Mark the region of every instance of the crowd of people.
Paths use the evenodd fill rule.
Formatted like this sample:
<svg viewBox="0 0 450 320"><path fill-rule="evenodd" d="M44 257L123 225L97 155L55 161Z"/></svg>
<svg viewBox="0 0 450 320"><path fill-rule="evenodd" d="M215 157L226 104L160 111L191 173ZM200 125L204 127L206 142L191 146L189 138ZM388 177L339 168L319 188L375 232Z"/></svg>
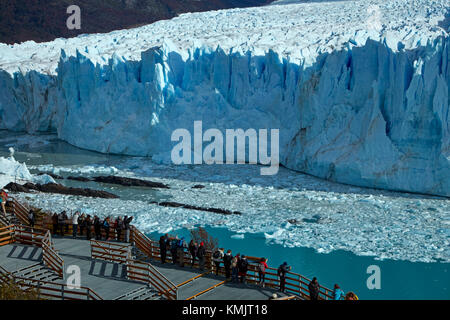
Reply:
<svg viewBox="0 0 450 320"><path fill-rule="evenodd" d="M167 263L167 252L169 251L171 255L172 264L184 267L188 260L192 269L198 260L199 271L205 271L206 254L207 250L204 242L197 243L193 239L187 244L185 238L171 237L167 234L160 237L159 242L160 255L162 264ZM245 255L238 253L233 256L232 251L228 250L225 252L224 248L214 249L211 257L212 263L212 270L207 270L215 272L216 276L219 275L222 265L226 280L232 283L236 283L245 284L247 280L247 275L250 263ZM288 274L292 269L286 261L277 268L277 275L279 279L279 289L282 293L286 293L286 281ZM258 285L265 288L265 278L268 267L268 259L264 258L259 258L256 269L258 273ZM336 283L333 290L332 294L333 300L358 300L357 296L351 292L346 295ZM308 286L310 300L318 300L320 293L320 286L316 277L311 280ZM189 260L184 258L186 253L189 253ZM272 299L277 297L272 296Z"/></svg>
<svg viewBox="0 0 450 320"><path fill-rule="evenodd" d="M130 238L130 225L133 217L124 216L123 218L119 216L113 219L109 216L102 219L96 215L92 216L91 215L78 212L78 211L69 216L66 211L62 211L60 214L54 213L52 216L53 234L63 236L69 232L69 225L72 225L72 237L75 238L85 235L87 240L95 239L96 240L104 240L109 241L113 240L129 242ZM106 235L103 237L103 233Z"/></svg>

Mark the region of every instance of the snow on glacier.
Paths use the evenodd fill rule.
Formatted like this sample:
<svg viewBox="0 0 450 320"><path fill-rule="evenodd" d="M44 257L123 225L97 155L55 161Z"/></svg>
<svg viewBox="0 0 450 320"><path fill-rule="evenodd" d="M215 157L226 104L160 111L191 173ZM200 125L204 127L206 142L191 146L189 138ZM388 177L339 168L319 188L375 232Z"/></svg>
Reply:
<svg viewBox="0 0 450 320"><path fill-rule="evenodd" d="M286 167L333 181L361 186L450 196L449 45L448 33L440 25L449 10L449 0L374 0L370 1L323 1L185 14L175 18L134 29L82 36L38 44L31 41L14 45L0 44L0 129L35 131L56 131L61 139L79 147L107 153L147 156L163 163L170 160L171 134L177 127L191 130L194 120L202 120L205 128L280 128L280 161ZM381 21L381 30L372 29L368 12L369 6L379 6Z"/></svg>

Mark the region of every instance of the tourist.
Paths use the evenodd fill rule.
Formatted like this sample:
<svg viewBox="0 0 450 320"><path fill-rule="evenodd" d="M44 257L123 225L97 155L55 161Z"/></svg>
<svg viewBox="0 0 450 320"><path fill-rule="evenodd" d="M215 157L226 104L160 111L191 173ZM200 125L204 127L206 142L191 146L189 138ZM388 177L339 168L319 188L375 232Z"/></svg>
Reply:
<svg viewBox="0 0 450 320"><path fill-rule="evenodd" d="M77 210L72 216L72 220L73 236L74 240L77 236L78 228L78 221L80 214Z"/></svg>
<svg viewBox="0 0 450 320"><path fill-rule="evenodd" d="M193 241L195 240L191 240L188 247L189 252L191 256L191 268L193 268L195 263L195 261L197 254L198 246L196 242Z"/></svg>
<svg viewBox="0 0 450 320"><path fill-rule="evenodd" d="M170 250L172 259L172 264L174 264L174 266L177 262L177 252L179 239L177 235L173 240L172 238L171 246Z"/></svg>
<svg viewBox="0 0 450 320"><path fill-rule="evenodd" d="M344 298L345 293L341 290L339 285L335 283L332 295L333 296L333 300L343 300Z"/></svg>
<svg viewBox="0 0 450 320"><path fill-rule="evenodd" d="M55 212L52 216L53 231L53 235L57 235L58 231L58 214L56 213Z"/></svg>
<svg viewBox="0 0 450 320"><path fill-rule="evenodd" d="M64 215L65 217L65 211L61 212L58 216L58 223L60 231L60 235L63 236L64 236L64 232L65 220Z"/></svg>
<svg viewBox="0 0 450 320"><path fill-rule="evenodd" d="M248 261L245 255L242 255L238 263L238 268L240 280L241 283L245 284L246 282L246 277L248 269Z"/></svg>
<svg viewBox="0 0 450 320"><path fill-rule="evenodd" d="M160 253L161 259L161 263L164 264L165 264L166 260L167 248L167 241L165 237L163 236L161 236L159 242Z"/></svg>
<svg viewBox="0 0 450 320"><path fill-rule="evenodd" d="M84 219L84 224L86 228L86 236L87 240L91 240L91 232L92 222L90 214L89 216L88 214L85 220Z"/></svg>
<svg viewBox="0 0 450 320"><path fill-rule="evenodd" d="M69 224L68 222L69 218L66 211L63 211L63 218L65 230L64 233L65 234L69 233Z"/></svg>
<svg viewBox="0 0 450 320"><path fill-rule="evenodd" d="M359 299L356 294L352 292L348 292L345 297L345 300L359 300Z"/></svg>
<svg viewBox="0 0 450 320"><path fill-rule="evenodd" d="M80 236L83 236L83 232L85 227L86 227L85 221L86 217L85 219L85 215L84 213L80 215L78 219L78 227L80 232Z"/></svg>
<svg viewBox="0 0 450 320"><path fill-rule="evenodd" d="M223 259L224 255L223 251L225 250L222 248L218 248L213 254L212 259L214 263L216 271L215 272L217 277L220 269L220 265Z"/></svg>
<svg viewBox="0 0 450 320"><path fill-rule="evenodd" d="M178 244L177 251L177 256L179 263L180 267L184 267L184 262L185 264L184 257L185 249L187 249L187 245L184 239L186 238L182 237Z"/></svg>
<svg viewBox="0 0 450 320"><path fill-rule="evenodd" d="M35 224L35 214L33 210L31 208L29 211L28 218L30 226L33 228Z"/></svg>
<svg viewBox="0 0 450 320"><path fill-rule="evenodd" d="M6 217L7 214L6 209L6 203L8 199L8 195L4 189L1 189L0 194L0 202L2 209L3 213Z"/></svg>
<svg viewBox="0 0 450 320"><path fill-rule="evenodd" d="M309 284L308 287L310 295L310 300L318 300L319 298L320 285L319 284L316 277L315 276Z"/></svg>
<svg viewBox="0 0 450 320"><path fill-rule="evenodd" d="M263 288L265 285L265 276L266 270L268 267L266 258L261 258L261 259L258 264L259 286L260 284Z"/></svg>
<svg viewBox="0 0 450 320"><path fill-rule="evenodd" d="M121 240L122 230L124 226L123 227L123 222L121 217L120 216L116 218L115 224L115 228L117 235L117 241L120 242Z"/></svg>
<svg viewBox="0 0 450 320"><path fill-rule="evenodd" d="M232 267L232 282L237 283L239 280L239 276L238 278L239 272L238 266L240 258L240 254L238 253L232 260L231 269Z"/></svg>
<svg viewBox="0 0 450 320"><path fill-rule="evenodd" d="M123 227L125 235L125 242L128 243L130 242L130 226L131 222L133 219L133 217L131 217L125 216L123 222Z"/></svg>
<svg viewBox="0 0 450 320"><path fill-rule="evenodd" d="M201 242L199 247L197 251L197 256L199 260L199 267L202 272L204 270L205 262L206 248L205 250L204 242Z"/></svg>
<svg viewBox="0 0 450 320"><path fill-rule="evenodd" d="M108 241L110 240L109 236L110 232L110 221L109 217L106 217L103 221L102 226L105 231L105 240Z"/></svg>
<svg viewBox="0 0 450 320"><path fill-rule="evenodd" d="M281 265L280 265L277 271L278 276L280 280L280 291L284 293L285 291L286 277L287 271L288 273L291 269L290 265L289 267L286 261Z"/></svg>
<svg viewBox="0 0 450 320"><path fill-rule="evenodd" d="M227 281L229 281L231 276L231 270L232 260L233 258L231 250L228 250L226 254L225 254L223 258L223 262L225 270L225 276Z"/></svg>
<svg viewBox="0 0 450 320"><path fill-rule="evenodd" d="M101 224L100 220L98 216L94 216L94 225L95 239L97 240L101 240Z"/></svg>

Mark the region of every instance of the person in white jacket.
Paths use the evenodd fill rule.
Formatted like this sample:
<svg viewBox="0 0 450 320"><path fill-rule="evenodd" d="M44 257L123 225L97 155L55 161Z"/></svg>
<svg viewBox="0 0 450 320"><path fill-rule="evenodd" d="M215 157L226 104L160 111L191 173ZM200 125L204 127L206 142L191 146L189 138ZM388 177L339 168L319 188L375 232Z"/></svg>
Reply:
<svg viewBox="0 0 450 320"><path fill-rule="evenodd" d="M78 227L78 221L80 214L77 210L72 216L72 220L73 234L73 238L75 238L77 237Z"/></svg>

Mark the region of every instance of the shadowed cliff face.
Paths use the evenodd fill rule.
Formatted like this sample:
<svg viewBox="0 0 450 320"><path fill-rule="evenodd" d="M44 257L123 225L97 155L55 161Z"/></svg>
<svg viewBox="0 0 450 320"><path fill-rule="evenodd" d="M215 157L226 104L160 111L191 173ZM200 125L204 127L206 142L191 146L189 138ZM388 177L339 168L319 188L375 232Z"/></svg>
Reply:
<svg viewBox="0 0 450 320"><path fill-rule="evenodd" d="M53 40L60 37L66 38L88 33L103 33L115 30L130 28L151 23L164 19L169 19L181 13L205 11L241 7L247 7L263 5L272 2L272 0L111 0L107 1L101 0L1 0L0 5L0 42L10 44L33 40L37 42L44 42ZM66 21L69 15L65 12L70 5L78 5L81 9L81 30L69 30L66 25Z"/></svg>

